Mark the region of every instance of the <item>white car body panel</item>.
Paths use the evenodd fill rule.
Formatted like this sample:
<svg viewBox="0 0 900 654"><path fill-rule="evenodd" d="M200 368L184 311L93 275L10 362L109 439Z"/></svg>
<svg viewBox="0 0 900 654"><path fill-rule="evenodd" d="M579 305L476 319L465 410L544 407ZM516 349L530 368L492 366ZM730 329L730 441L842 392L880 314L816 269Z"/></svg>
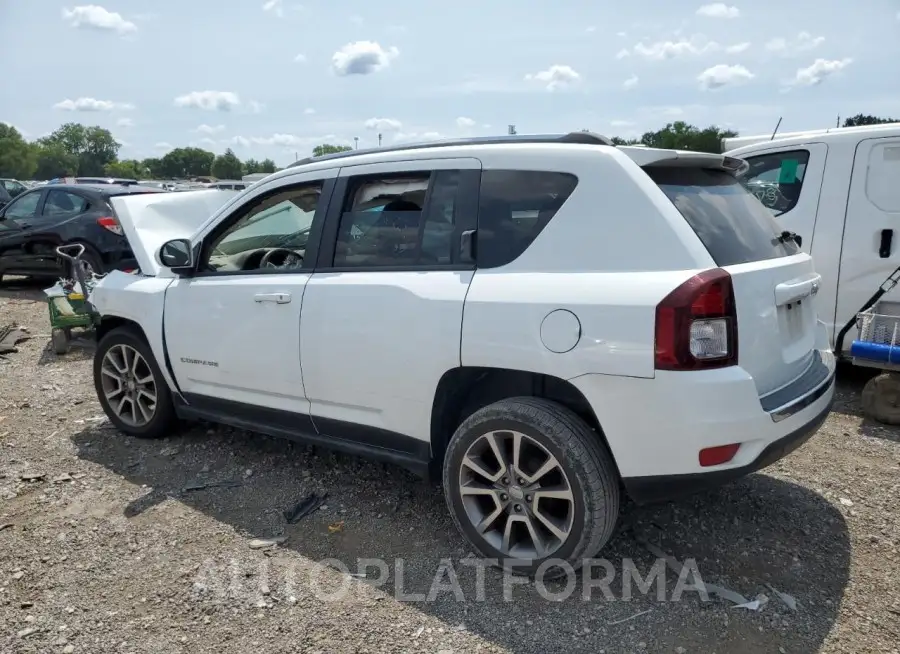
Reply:
<svg viewBox="0 0 900 654"><path fill-rule="evenodd" d="M142 273L153 276L160 274L162 268L157 260L157 253L162 244L175 238L188 238L238 192L214 190L178 193L161 193L115 196L110 200L133 251Z"/></svg>

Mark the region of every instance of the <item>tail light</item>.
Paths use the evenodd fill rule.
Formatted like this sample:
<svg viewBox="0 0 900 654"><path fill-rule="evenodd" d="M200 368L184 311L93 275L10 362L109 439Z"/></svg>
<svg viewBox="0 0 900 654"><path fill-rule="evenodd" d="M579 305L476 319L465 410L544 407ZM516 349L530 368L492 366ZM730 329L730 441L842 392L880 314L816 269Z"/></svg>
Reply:
<svg viewBox="0 0 900 654"><path fill-rule="evenodd" d="M111 232L120 236L124 236L124 230L116 218L112 217L102 217L97 219L97 224Z"/></svg>
<svg viewBox="0 0 900 654"><path fill-rule="evenodd" d="M655 369L677 371L719 368L737 364L737 319L732 280L727 271L720 269L713 269L696 275L674 290L659 303L656 309L655 340Z"/></svg>

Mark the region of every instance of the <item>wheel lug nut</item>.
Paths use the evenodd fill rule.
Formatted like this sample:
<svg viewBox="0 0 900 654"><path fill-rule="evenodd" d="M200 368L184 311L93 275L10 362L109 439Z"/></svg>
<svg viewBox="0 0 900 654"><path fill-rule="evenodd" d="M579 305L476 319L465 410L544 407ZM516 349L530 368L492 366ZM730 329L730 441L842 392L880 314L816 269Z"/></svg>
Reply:
<svg viewBox="0 0 900 654"><path fill-rule="evenodd" d="M514 508L515 508L515 511L520 512L522 511L522 506L518 504L516 504Z"/></svg>
<svg viewBox="0 0 900 654"><path fill-rule="evenodd" d="M530 495L526 495L526 501L530 503L532 500L532 496Z"/></svg>
<svg viewBox="0 0 900 654"><path fill-rule="evenodd" d="M500 495L502 501L504 501L508 500L508 495L504 493Z"/></svg>
<svg viewBox="0 0 900 654"><path fill-rule="evenodd" d="M525 480L522 478L520 478L517 480L519 485L525 485Z"/></svg>
<svg viewBox="0 0 900 654"><path fill-rule="evenodd" d="M509 478L505 477L502 479L502 483L505 485L508 485L509 483Z"/></svg>

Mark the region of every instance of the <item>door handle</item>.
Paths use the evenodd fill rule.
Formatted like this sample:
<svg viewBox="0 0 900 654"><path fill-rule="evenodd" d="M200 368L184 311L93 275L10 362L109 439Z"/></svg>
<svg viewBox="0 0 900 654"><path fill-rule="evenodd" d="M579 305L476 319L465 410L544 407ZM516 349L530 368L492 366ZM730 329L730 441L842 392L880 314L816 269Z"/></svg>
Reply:
<svg viewBox="0 0 900 654"><path fill-rule="evenodd" d="M892 250L892 245L893 229L883 229L881 232L879 252L880 258L889 258Z"/></svg>
<svg viewBox="0 0 900 654"><path fill-rule="evenodd" d="M281 293L268 293L270 294L260 293L254 295L254 301L258 303L266 302L270 302L278 304L286 304L291 302L291 294L289 293L279 292Z"/></svg>

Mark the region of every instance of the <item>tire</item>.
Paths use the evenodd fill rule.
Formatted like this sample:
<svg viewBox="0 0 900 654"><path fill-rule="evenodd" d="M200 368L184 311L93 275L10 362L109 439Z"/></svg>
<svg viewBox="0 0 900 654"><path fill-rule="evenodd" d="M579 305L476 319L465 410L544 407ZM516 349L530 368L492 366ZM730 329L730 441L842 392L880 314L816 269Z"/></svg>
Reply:
<svg viewBox="0 0 900 654"><path fill-rule="evenodd" d="M171 393L149 346L141 335L130 327L120 327L110 331L101 338L94 356L93 370L95 387L101 406L113 425L121 431L131 436L148 439L165 437L171 434L177 423L177 419ZM122 407L130 410L120 414L112 404L123 404L115 401L122 395L113 396L112 401L108 398L104 383L114 386L120 386L104 370L104 364L111 365L107 355L116 360L117 364L123 363L121 353L130 350L138 353L144 362L138 365L136 377L144 379L151 374L156 400L149 417L141 412L140 418L145 422L134 422L126 414L136 415L137 407L130 411L132 403L126 401ZM147 396L143 394L137 400L149 409Z"/></svg>
<svg viewBox="0 0 900 654"><path fill-rule="evenodd" d="M867 381L862 393L861 402L864 413L872 419L887 425L900 425L900 375L893 373L883 373Z"/></svg>
<svg viewBox="0 0 900 654"><path fill-rule="evenodd" d="M541 398L520 397L502 400L476 411L461 424L451 439L444 459L443 482L445 497L452 517L459 531L482 556L497 561L502 566L513 565L515 573L549 579L570 572L563 563L576 570L604 547L612 535L618 518L620 503L619 476L611 456L601 438L576 414L564 406ZM461 491L462 485L482 487L481 476L470 472L470 467L462 463L468 454L470 459L492 432L499 448L511 456L510 443L517 438L515 431L531 441L519 451L535 453L534 462L546 455L554 457L564 481L547 484L559 488L567 485L572 500L558 501L558 506L566 506L561 524L569 525L565 539L551 534L550 540L559 541L554 550L545 546L543 555L536 547L525 555L506 544L496 532L484 537L476 528L475 521L482 517L485 521L501 508L504 496L509 502L497 520L507 523L506 515L514 516L513 522L525 519L536 525L540 522L536 512L543 504L539 485L518 486L519 472L508 480L513 485L498 496L493 489L490 497L469 496L464 501ZM482 461L487 469L489 461L497 461L497 457L487 453ZM512 530L533 533L528 526L515 525ZM535 463L528 471L531 477L542 464ZM503 466L496 465L487 470L495 475ZM497 483L503 488L505 478L501 476ZM553 479L546 475L532 480ZM530 467L520 460L522 468ZM555 468L549 475L557 476ZM524 494L524 501L516 502Z"/></svg>
<svg viewBox="0 0 900 654"><path fill-rule="evenodd" d="M70 334L64 329L58 328L54 328L51 333L51 341L54 352L58 355L65 355L70 349Z"/></svg>

